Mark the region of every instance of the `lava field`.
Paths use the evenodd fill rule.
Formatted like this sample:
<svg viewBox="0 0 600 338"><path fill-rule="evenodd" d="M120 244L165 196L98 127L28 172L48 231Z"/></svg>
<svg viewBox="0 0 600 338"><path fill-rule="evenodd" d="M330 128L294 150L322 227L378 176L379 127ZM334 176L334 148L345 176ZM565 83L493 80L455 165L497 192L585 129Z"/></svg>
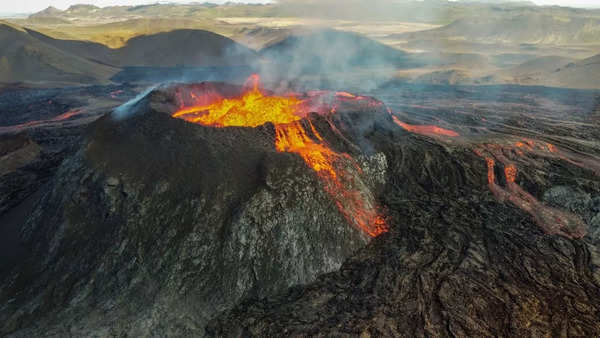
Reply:
<svg viewBox="0 0 600 338"><path fill-rule="evenodd" d="M79 110L78 103L57 99L48 107L57 113L35 117L35 121L12 121L0 129L0 221L4 247L11 257L0 264L0 336L189 336L230 337L324 336L399 337L426 336L600 336L600 104L594 91L508 86L479 87L406 84L391 82L363 94L332 90L271 90L253 75L243 86L217 82L165 84L119 108L106 104L94 110ZM101 95L133 97L131 88L105 88ZM49 98L38 93L37 106Z"/></svg>

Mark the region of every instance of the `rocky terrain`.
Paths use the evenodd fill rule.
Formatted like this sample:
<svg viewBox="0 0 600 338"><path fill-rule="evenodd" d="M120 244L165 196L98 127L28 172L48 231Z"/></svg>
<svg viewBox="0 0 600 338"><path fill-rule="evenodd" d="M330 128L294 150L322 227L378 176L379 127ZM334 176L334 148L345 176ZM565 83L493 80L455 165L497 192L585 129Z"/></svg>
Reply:
<svg viewBox="0 0 600 338"><path fill-rule="evenodd" d="M344 263L338 271L320 277L317 281L265 298L250 298L211 321L207 330L210 336L461 336L541 336L545 335L596 336L600 331L597 321L600 278L598 242L600 190L598 172L597 120L593 117L599 106L593 95L574 98L572 93L529 91L534 101L525 103L523 89L499 88L492 97L467 87L462 91L449 91L443 86L421 87L417 90L426 94L419 99L416 88L391 86L390 106L400 110L399 119L420 125L435 124L458 131L461 135L442 131L450 129L416 128L404 123L406 129L414 133L374 131L367 137L377 150L384 153L388 162L388 180L381 198L389 213L390 232L376 238ZM553 235L534 212L528 211L511 195L502 200L498 190L517 191L519 185L540 200L539 209L555 208L583 221L586 233ZM563 143L555 124L560 120L566 133L571 123L578 124L578 139ZM492 165L482 157L481 147L494 148ZM538 147L541 140L560 142L561 149ZM593 162L586 165L569 157L582 155ZM516 113L527 127L521 129L511 117ZM452 112L439 106L446 99L454 105ZM559 102L571 111L569 117L560 112ZM533 146L518 143L524 138L532 142ZM552 106L540 104L546 100L553 102ZM519 167L517 176L510 169ZM551 224L560 224L560 220L552 219ZM566 155L566 148L576 153Z"/></svg>
<svg viewBox="0 0 600 338"><path fill-rule="evenodd" d="M170 117L177 97L166 88L154 92L135 106L131 117L120 119L117 114L107 115L93 125L80 150L63 162L52 182L44 188L37 205L30 206L30 216L18 233L26 252L19 263L3 280L2 333L23 336L46 334L107 335L202 335L204 324L217 313L231 307L241 298L250 295L265 296L294 285L311 282L320 274L336 270L347 257L367 243L368 236L347 222L311 171L295 155L278 153L271 143L274 136L272 126L219 129L198 126ZM385 157L366 153L360 162L361 169L370 174L365 184L373 189L380 187L385 176ZM315 129L329 126L325 120L314 120Z"/></svg>
<svg viewBox="0 0 600 338"><path fill-rule="evenodd" d="M278 149L281 125L269 122L251 127L218 127L193 123L170 116L194 99L193 95L237 97L242 89L236 85L208 84L163 86L92 123L38 185L31 185L19 203L0 212L4 242L12 244L11 259L3 264L0 285L0 333L12 336L168 336L331 336L474 336L599 335L600 306L600 148L597 92L502 86L497 87L421 86L391 82L368 93L386 102L344 92L303 94L313 102L333 102L335 110L316 109L298 121L307 134L305 142L319 142L341 156L334 166L345 173L342 187L359 190L359 196L371 196L383 212L385 232L372 239L347 215L356 205L344 200L302 154ZM27 162L37 154L44 130L69 130L38 125L27 133L4 138L1 154ZM16 190L2 187L2 195Z"/></svg>

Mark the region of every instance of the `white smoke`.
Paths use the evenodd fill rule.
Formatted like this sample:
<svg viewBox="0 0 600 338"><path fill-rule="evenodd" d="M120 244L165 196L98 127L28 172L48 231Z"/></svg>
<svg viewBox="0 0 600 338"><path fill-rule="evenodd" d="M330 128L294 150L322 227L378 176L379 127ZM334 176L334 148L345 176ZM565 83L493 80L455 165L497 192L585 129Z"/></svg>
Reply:
<svg viewBox="0 0 600 338"><path fill-rule="evenodd" d="M151 92L159 86L157 85L153 85L137 95L137 96L125 103L115 109L111 115L114 119L119 120L126 118L132 115L133 111L133 107L141 100Z"/></svg>

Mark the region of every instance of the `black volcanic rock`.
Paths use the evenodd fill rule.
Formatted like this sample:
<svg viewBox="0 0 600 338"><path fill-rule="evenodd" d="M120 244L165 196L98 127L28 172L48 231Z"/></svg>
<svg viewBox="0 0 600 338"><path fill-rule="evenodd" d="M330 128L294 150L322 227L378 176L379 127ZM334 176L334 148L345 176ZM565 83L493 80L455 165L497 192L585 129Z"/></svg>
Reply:
<svg viewBox="0 0 600 338"><path fill-rule="evenodd" d="M396 337L430 336L435 337L513 336L536 337L546 335L591 337L600 335L600 281L598 233L592 221L585 240L574 240L544 234L527 215L507 204L499 203L486 189L485 176L476 173L486 172L484 160L477 158L469 149L441 146L427 139L375 133L369 139L385 154L389 164L383 202L390 212L390 232L374 239L368 246L346 261L340 270L323 276L309 285L294 287L287 291L267 298L250 298L211 322L207 330L209 337L303 337L307 336ZM575 204L574 198L583 198L585 213L597 213L597 200L600 195L597 190L594 196L562 193L563 198ZM563 206L559 199L561 189L556 187L547 191L548 198ZM576 187L578 178L573 177L567 185Z"/></svg>
<svg viewBox="0 0 600 338"><path fill-rule="evenodd" d="M29 257L0 278L0 334L20 337L41 336L363 336L600 336L600 223L600 181L592 145L577 145L571 135L590 135L592 129L582 123L555 122L564 113L551 111L536 123L531 115L508 115L496 108L486 115L487 121L452 110L393 115L410 123L453 121L461 135L456 137L412 134L395 124L384 106L363 107L348 100L330 117L311 113L302 123L310 121L332 148L353 156L362 171L356 178L375 195L385 212L390 231L370 241L345 220L313 171L296 154L276 152L274 126L211 128L171 118L176 87L161 87L119 114L104 117L92 125L82 148L63 162L55 178L41 191L37 207L21 221L21 238ZM501 200L490 189L488 166L482 148L498 158L492 169L496 191L508 191L507 164L519 167L513 183L541 202L536 207L550 207L579 216L585 224L583 232L549 235L534 213L509 199ZM555 152L540 140L531 151L520 154L510 147L517 136L556 142ZM217 88L228 95L238 94L241 88L222 84L200 84L195 88ZM415 101L425 97L450 95L422 86ZM570 118L586 121L589 117L578 110ZM557 124L570 138L561 139ZM406 97L399 97L404 105L415 102ZM482 125L490 129L485 134L474 127ZM502 104L508 107L513 103L504 95ZM519 111L532 106L515 105Z"/></svg>
<svg viewBox="0 0 600 338"><path fill-rule="evenodd" d="M132 116L123 118L107 115L93 124L86 142L78 153L65 161L22 229L22 239L30 254L29 259L1 280L0 334L14 333L18 336L74 335L191 336L203 335L204 324L218 313L232 307L242 297L253 296L264 297L298 284L313 282L318 275L336 270L346 258L367 243L367 236L347 222L321 185L318 177L297 155L277 152L274 146L274 130L271 124L253 128L213 128L192 124L169 116L175 109L173 96L168 87L152 93L132 108ZM375 190L385 176L385 156L365 153L359 163L369 176L365 184ZM315 117L315 127L322 130L329 124Z"/></svg>

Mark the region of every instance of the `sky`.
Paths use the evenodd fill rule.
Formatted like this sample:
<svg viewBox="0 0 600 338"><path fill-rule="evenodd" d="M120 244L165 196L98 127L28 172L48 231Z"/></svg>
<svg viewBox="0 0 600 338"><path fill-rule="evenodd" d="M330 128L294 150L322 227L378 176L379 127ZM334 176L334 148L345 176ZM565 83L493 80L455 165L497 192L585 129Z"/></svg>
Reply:
<svg viewBox="0 0 600 338"><path fill-rule="evenodd" d="M80 3L93 4L97 6L124 5L136 5L152 3L156 3L158 0L16 0L0 0L0 13L30 13L39 11L51 5L60 9L66 9L71 5ZM555 5L579 7L600 7L600 0L532 0L539 5ZM270 0L230 0L234 2L259 3L270 2ZM225 2L227 0L207 0L214 3ZM170 2L192 2L190 1L178 1L174 0ZM197 0L197 2L203 2L206 0Z"/></svg>

